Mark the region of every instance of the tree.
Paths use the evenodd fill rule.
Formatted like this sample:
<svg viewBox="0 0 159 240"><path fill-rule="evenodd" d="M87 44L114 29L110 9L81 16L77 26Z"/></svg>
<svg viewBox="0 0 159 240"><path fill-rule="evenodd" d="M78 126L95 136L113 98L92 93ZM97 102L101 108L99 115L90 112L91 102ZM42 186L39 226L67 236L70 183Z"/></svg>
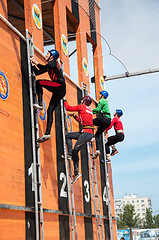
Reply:
<svg viewBox="0 0 159 240"><path fill-rule="evenodd" d="M152 213L150 209L146 208L146 212L144 224L144 228L151 228L149 229L154 228L155 225L154 225Z"/></svg>
<svg viewBox="0 0 159 240"><path fill-rule="evenodd" d="M117 229L127 229L128 227L125 222L122 218L121 214L120 217L120 219L117 219Z"/></svg>
<svg viewBox="0 0 159 240"><path fill-rule="evenodd" d="M158 228L159 228L159 214L155 215L157 216L154 216L155 227Z"/></svg>
<svg viewBox="0 0 159 240"><path fill-rule="evenodd" d="M134 206L131 204L126 204L123 209L123 213L120 216L120 220L118 224L118 225L123 224L123 226L127 226L129 228L130 240L132 240L132 229L133 227L137 227L139 223L139 217L140 216L136 215Z"/></svg>

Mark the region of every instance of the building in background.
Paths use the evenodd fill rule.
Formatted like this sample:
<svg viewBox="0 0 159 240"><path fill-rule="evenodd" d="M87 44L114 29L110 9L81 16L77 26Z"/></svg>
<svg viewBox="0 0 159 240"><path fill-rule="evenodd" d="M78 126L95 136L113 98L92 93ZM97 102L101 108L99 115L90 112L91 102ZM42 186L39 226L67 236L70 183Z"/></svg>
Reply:
<svg viewBox="0 0 159 240"><path fill-rule="evenodd" d="M152 213L152 207L151 198L145 197L137 197L137 195L133 194L135 195L125 195L123 199L115 199L115 211L117 219L119 219L120 214L123 213L123 209L126 204L132 204L135 208L135 213L139 215L140 219L144 219L146 214L146 208L150 209Z"/></svg>

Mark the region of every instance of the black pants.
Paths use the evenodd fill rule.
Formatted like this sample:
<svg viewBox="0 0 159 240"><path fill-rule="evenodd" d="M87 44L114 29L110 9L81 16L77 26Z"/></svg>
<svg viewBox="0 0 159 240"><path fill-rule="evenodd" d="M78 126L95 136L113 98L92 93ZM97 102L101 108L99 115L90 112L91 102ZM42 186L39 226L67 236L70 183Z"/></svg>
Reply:
<svg viewBox="0 0 159 240"><path fill-rule="evenodd" d="M61 99L65 96L66 92L66 88L65 81L57 81L41 80L37 80L36 83L36 89L38 97L38 101L39 105L43 105L42 104L43 88L45 88L49 91L53 93L53 94L50 101L49 106L47 110L47 126L45 134L50 134L51 128L53 121L53 112L59 104Z"/></svg>
<svg viewBox="0 0 159 240"><path fill-rule="evenodd" d="M66 141L68 150L68 154L71 155L72 155L72 159L74 163L74 173L75 175L78 174L79 164L79 160L78 153L85 144L93 138L93 134L85 132L84 133L76 132L70 132L66 134ZM76 139L77 141L75 145L73 151L72 148L72 139Z"/></svg>
<svg viewBox="0 0 159 240"><path fill-rule="evenodd" d="M101 145L102 147L102 142L101 138L102 140L101 136L102 138L101 134L105 131L104 130L109 127L111 123L111 119L107 118L109 117L104 116L100 118L97 118L93 119L93 125L98 126L99 126L99 127L95 135L96 143L96 150L100 150L102 149Z"/></svg>
<svg viewBox="0 0 159 240"><path fill-rule="evenodd" d="M124 139L124 134L122 133L116 133L116 135L108 137L108 141L105 145L106 153L109 154L110 154L110 146L115 144L119 142L122 142Z"/></svg>

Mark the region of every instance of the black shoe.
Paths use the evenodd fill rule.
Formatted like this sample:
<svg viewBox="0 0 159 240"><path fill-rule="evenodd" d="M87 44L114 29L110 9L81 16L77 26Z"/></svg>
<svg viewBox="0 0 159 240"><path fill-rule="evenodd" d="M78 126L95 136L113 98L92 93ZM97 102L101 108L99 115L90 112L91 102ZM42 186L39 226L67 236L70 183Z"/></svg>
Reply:
<svg viewBox="0 0 159 240"><path fill-rule="evenodd" d="M72 160L72 155L69 155L68 153L67 158L68 160Z"/></svg>
<svg viewBox="0 0 159 240"><path fill-rule="evenodd" d="M111 160L107 160L106 158L106 163L111 163Z"/></svg>
<svg viewBox="0 0 159 240"><path fill-rule="evenodd" d="M100 154L100 150L96 150L95 154L93 155L92 159L96 159Z"/></svg>
<svg viewBox="0 0 159 240"><path fill-rule="evenodd" d="M111 163L111 160L106 159L106 163ZM103 159L100 161L103 163L105 163L105 160Z"/></svg>
<svg viewBox="0 0 159 240"><path fill-rule="evenodd" d="M37 103L35 103L34 105L33 103L33 108L36 109L42 110L43 108L43 106L41 106Z"/></svg>
<svg viewBox="0 0 159 240"><path fill-rule="evenodd" d="M72 155L69 155L68 153L67 158L68 160L72 160ZM64 154L62 154L61 157L64 158L65 158Z"/></svg>
<svg viewBox="0 0 159 240"><path fill-rule="evenodd" d="M37 139L37 142L41 143L46 141L50 139L51 139L51 135L49 133L48 135L44 134L43 136Z"/></svg>
<svg viewBox="0 0 159 240"><path fill-rule="evenodd" d="M117 149L113 150L112 149L111 156L117 155L116 154L118 153Z"/></svg>
<svg viewBox="0 0 159 240"><path fill-rule="evenodd" d="M73 175L72 182L72 184L76 182L81 176L82 174L78 172L78 174L77 175Z"/></svg>

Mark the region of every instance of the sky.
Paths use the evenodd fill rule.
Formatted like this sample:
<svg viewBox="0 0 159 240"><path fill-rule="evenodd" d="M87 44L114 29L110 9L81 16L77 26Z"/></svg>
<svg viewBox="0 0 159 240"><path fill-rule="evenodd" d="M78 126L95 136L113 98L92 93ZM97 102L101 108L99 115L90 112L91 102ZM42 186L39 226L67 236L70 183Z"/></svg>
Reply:
<svg viewBox="0 0 159 240"><path fill-rule="evenodd" d="M113 80L105 82L105 88L109 93L108 99L111 113L113 117L114 110L118 108L123 110L124 114L121 119L124 125L125 139L122 143L115 144L118 150L118 154L112 157L112 166L114 190L115 198L123 198L125 194L137 194L138 197L150 197L152 201L153 215L159 208L159 192L158 188L159 178L159 125L158 121L159 117L159 73L151 74L128 78ZM129 72L140 71L158 67L159 45L159 33L158 29L159 17L159 2L156 0L100 0L101 10L101 21L102 35L106 40L111 48L111 53L117 57L123 64L123 65L109 54L109 49L105 41L102 41L104 64L104 75L109 76L126 73L127 69ZM114 134L114 130L110 130L110 135Z"/></svg>

